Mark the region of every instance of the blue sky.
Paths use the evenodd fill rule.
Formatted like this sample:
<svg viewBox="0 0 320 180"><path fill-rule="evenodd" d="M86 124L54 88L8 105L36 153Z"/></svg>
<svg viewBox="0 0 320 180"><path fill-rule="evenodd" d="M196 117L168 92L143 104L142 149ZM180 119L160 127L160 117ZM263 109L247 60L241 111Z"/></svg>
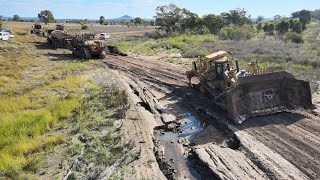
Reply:
<svg viewBox="0 0 320 180"><path fill-rule="evenodd" d="M292 12L304 9L312 10L316 9L320 9L320 4L319 0L269 0L265 1L253 0L91 0L13 0L0 0L0 15L5 16L10 16L17 14L22 17L36 17L41 10L47 9L51 10L56 18L67 18L90 19L97 19L102 15L108 18L115 18L124 15L129 15L134 17L151 18L155 15L155 8L160 5L172 3L176 4L180 7L188 9L200 15L203 15L211 13L218 14L237 8L245 8L253 18L262 15L265 17L272 17L277 14L281 15L290 16L291 12Z"/></svg>

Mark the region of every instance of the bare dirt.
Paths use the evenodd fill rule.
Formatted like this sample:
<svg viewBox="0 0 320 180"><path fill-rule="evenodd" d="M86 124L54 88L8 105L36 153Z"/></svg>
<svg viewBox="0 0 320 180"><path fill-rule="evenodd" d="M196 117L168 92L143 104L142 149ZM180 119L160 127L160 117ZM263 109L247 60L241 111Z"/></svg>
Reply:
<svg viewBox="0 0 320 180"><path fill-rule="evenodd" d="M187 81L185 77L186 65L180 65L164 62L160 56L144 57L131 57L109 56L102 61L105 66L112 69L116 76L120 78L127 89L135 107L140 115L140 120L133 123L128 122L127 126L134 139L141 148L141 155L147 157L151 160L155 158L156 162L152 162L150 167L135 168L141 176L135 176L141 178L161 179L165 177L169 179L320 179L319 148L320 142L320 119L315 110L311 112L303 111L288 112L250 119L241 125L237 125L227 119L227 113L215 105L210 99L194 89L187 86ZM164 175L158 176L158 166Z"/></svg>
<svg viewBox="0 0 320 180"><path fill-rule="evenodd" d="M100 178L113 177L122 177L126 179L320 179L320 137L320 120L319 113L320 95L315 93L314 98L314 103L317 109L310 111L298 111L282 113L250 119L241 125L237 125L227 119L227 113L215 105L213 101L196 90L188 87L185 73L188 69L189 63L180 57L180 64L173 64L165 61L166 55L145 56L141 55L129 54L128 57L110 55L102 60L102 65L111 70L105 80L110 82L110 77L115 78L117 82L126 89L130 106L122 123L122 128L126 130L125 137L135 145L132 151L133 157L127 162L108 167L101 173ZM52 159L52 176L66 177L67 169L55 171L65 165L57 162L63 162L61 154L57 153L50 158L48 167ZM67 50L43 50L51 61L74 59Z"/></svg>

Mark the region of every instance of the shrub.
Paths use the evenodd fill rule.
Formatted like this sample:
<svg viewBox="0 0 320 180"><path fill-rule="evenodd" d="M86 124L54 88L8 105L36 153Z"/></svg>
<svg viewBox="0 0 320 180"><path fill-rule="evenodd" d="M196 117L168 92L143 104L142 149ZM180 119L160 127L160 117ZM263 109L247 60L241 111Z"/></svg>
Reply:
<svg viewBox="0 0 320 180"><path fill-rule="evenodd" d="M162 33L158 31L153 31L155 32L146 32L144 36L147 38L153 39L157 39L155 40L160 39L166 37L166 34L164 33Z"/></svg>
<svg viewBox="0 0 320 180"><path fill-rule="evenodd" d="M17 32L17 35L19 35L23 36L28 35L28 32L24 31L22 32Z"/></svg>
<svg viewBox="0 0 320 180"><path fill-rule="evenodd" d="M290 41L294 43L300 44L304 43L304 40L302 35L292 32L287 33L285 35L285 39L286 41Z"/></svg>
<svg viewBox="0 0 320 180"><path fill-rule="evenodd" d="M256 27L258 32L260 32L263 28L263 23L259 22L261 23L258 23Z"/></svg>
<svg viewBox="0 0 320 180"><path fill-rule="evenodd" d="M194 34L205 35L209 35L211 33L209 28L205 27L201 27L203 28L197 28L194 32L196 33Z"/></svg>
<svg viewBox="0 0 320 180"><path fill-rule="evenodd" d="M302 33L303 29L302 28L302 23L299 21L294 21L291 28L293 32L300 33Z"/></svg>
<svg viewBox="0 0 320 180"><path fill-rule="evenodd" d="M81 29L84 30L84 29L88 29L88 26L84 24L82 26L81 24Z"/></svg>
<svg viewBox="0 0 320 180"><path fill-rule="evenodd" d="M288 32L290 27L290 25L289 21L285 20L282 20L281 22L276 25L276 30L278 33L278 34L282 35Z"/></svg>
<svg viewBox="0 0 320 180"><path fill-rule="evenodd" d="M233 40L237 41L244 40L248 40L254 37L254 31L252 27L250 26L238 26L230 25L232 26L227 26L221 29L219 35L221 39L226 40Z"/></svg>
<svg viewBox="0 0 320 180"><path fill-rule="evenodd" d="M266 23L263 27L264 32L268 34L269 35L274 35L275 28L275 24L273 23Z"/></svg>

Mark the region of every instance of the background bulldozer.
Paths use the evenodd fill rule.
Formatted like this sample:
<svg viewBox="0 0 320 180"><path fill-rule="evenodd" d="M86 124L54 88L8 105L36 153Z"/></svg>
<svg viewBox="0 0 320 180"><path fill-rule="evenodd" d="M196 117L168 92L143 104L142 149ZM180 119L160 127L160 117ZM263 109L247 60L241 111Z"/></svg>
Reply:
<svg viewBox="0 0 320 180"><path fill-rule="evenodd" d="M104 41L99 40L95 40L95 35L93 34L82 34L82 35L67 41L68 45L68 49L70 49L74 55L83 59L89 59L93 57L95 57L99 58L105 55L105 46Z"/></svg>
<svg viewBox="0 0 320 180"><path fill-rule="evenodd" d="M35 34L39 36L45 36L45 31L43 29L42 25L38 23L35 23L32 27L31 34Z"/></svg>
<svg viewBox="0 0 320 180"><path fill-rule="evenodd" d="M68 34L67 33L64 29L64 25L57 25L55 30L51 31L48 36L47 41L48 45L54 48L62 48L71 50L73 55L82 59L89 59L93 57L101 57L105 55L105 51L106 45L105 47L104 41L95 39L95 35L93 34L88 33L80 35L73 36Z"/></svg>
<svg viewBox="0 0 320 180"><path fill-rule="evenodd" d="M312 107L311 92L309 82L295 79L292 75L286 72L281 68L272 68L274 67L259 69L257 66L257 61L250 63L250 70L240 70L239 68L238 61L234 60L233 55L230 53L223 51L219 51L219 52L209 55L202 59L192 62L192 70L187 72L187 77L191 86L191 77L197 77L200 82L198 86L201 92L206 93L214 98L216 104L227 110L229 118L240 124L245 120L252 117L265 115L280 112L302 108L308 108Z"/></svg>

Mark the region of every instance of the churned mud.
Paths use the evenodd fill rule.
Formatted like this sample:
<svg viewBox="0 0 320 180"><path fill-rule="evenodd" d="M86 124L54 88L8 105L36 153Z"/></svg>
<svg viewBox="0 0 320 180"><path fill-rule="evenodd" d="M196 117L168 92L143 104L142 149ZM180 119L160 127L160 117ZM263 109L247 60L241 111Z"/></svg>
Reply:
<svg viewBox="0 0 320 180"><path fill-rule="evenodd" d="M288 112L250 119L241 125L237 125L228 120L226 112L215 105L213 101L196 90L187 86L185 75L188 65L183 63L178 65L165 62L160 59L163 57L133 57L109 56L102 61L106 67L111 68L128 88L136 102L134 105L141 110L144 115L141 121L147 125L133 131L148 132L148 143L152 140L152 144L146 144L151 148L158 167L162 172L165 178L172 179L293 179L318 179L320 172L319 166L320 124L319 116L313 112Z"/></svg>

